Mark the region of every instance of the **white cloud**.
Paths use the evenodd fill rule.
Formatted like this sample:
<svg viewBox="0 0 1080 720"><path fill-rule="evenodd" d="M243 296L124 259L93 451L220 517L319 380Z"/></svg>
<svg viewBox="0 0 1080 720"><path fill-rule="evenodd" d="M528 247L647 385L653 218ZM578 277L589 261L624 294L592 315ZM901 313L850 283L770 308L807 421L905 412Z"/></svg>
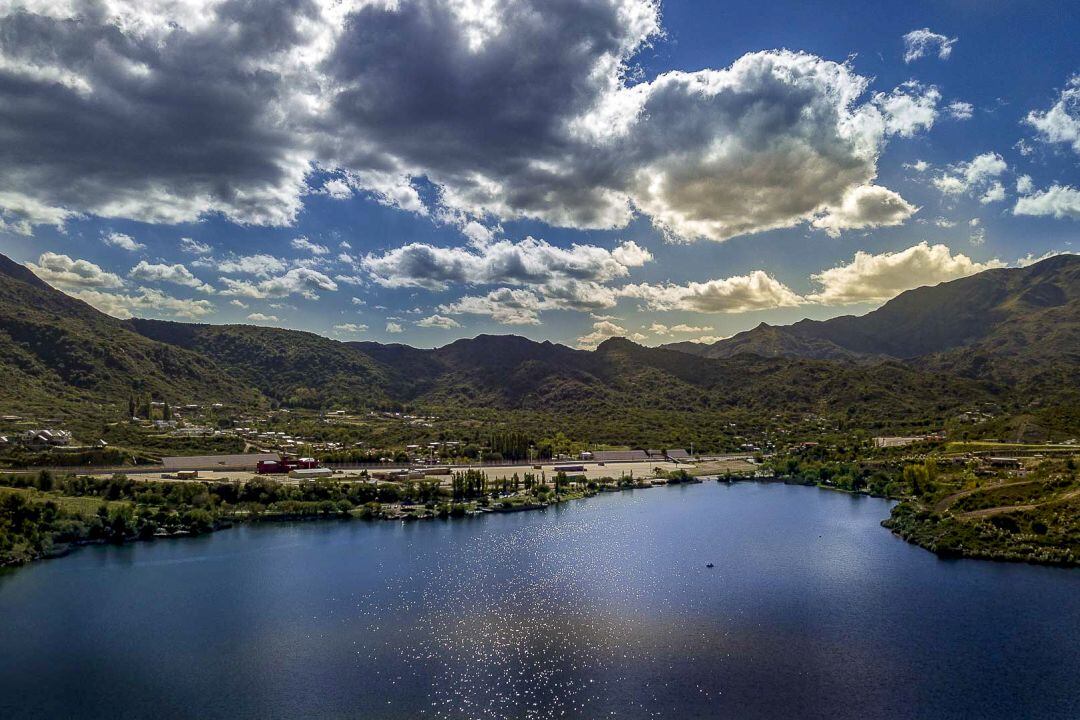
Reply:
<svg viewBox="0 0 1080 720"><path fill-rule="evenodd" d="M543 301L531 291L522 289L500 288L482 296L465 296L453 303L441 305L438 311L449 314L471 314L488 316L498 323L509 325L536 325L540 323L538 314L544 307Z"/></svg>
<svg viewBox="0 0 1080 720"><path fill-rule="evenodd" d="M130 236L123 233L115 232L110 232L102 236L102 240L107 244L113 246L132 252L145 248L145 245L137 242Z"/></svg>
<svg viewBox="0 0 1080 720"><path fill-rule="evenodd" d="M195 240L189 237L182 237L179 243L180 249L184 252L199 255L207 255L213 250L209 244Z"/></svg>
<svg viewBox="0 0 1080 720"><path fill-rule="evenodd" d="M249 305L238 299L232 299L229 304L243 309L248 309Z"/></svg>
<svg viewBox="0 0 1080 720"><path fill-rule="evenodd" d="M933 32L928 27L907 32L903 37L904 47L904 60L906 64L935 53L939 59L946 60L950 57L952 50L958 38L950 38L945 35Z"/></svg>
<svg viewBox="0 0 1080 720"><path fill-rule="evenodd" d="M451 318L436 314L434 314L417 321L415 324L420 327L447 329L456 328L462 326L457 321Z"/></svg>
<svg viewBox="0 0 1080 720"><path fill-rule="evenodd" d="M978 227L974 229L969 237L969 241L972 245L977 247L981 246L985 243L986 235L986 228Z"/></svg>
<svg viewBox="0 0 1080 720"><path fill-rule="evenodd" d="M224 259L201 258L192 262L194 266L214 269L223 274L247 274L259 277L264 277L285 271L287 266L283 260L267 254L253 254L255 255L239 256L234 255Z"/></svg>
<svg viewBox="0 0 1080 720"><path fill-rule="evenodd" d="M920 131L929 130L933 125L937 117L937 105L941 98L941 92L934 86L925 86L913 80L904 83L889 93L879 93L875 95L874 102L881 110L884 120L884 126L886 134L910 138Z"/></svg>
<svg viewBox="0 0 1080 720"><path fill-rule="evenodd" d="M1016 184L1016 190L1018 194L1025 195L1030 194L1034 189L1034 184L1031 176L1026 174L1017 177Z"/></svg>
<svg viewBox="0 0 1080 720"><path fill-rule="evenodd" d="M233 295L257 299L286 297L294 293L313 300L319 298L317 291L335 291L339 288L334 281L323 273L304 267L298 267L290 270L283 275L255 282L240 281L232 278L221 278L221 282L226 285L226 289L220 292L224 295Z"/></svg>
<svg viewBox="0 0 1080 720"><path fill-rule="evenodd" d="M602 320L593 323L591 332L578 338L578 348L583 349L594 349L605 340L614 337L626 337L637 342L643 341L647 338L643 334L630 332L625 328L607 320Z"/></svg>
<svg viewBox="0 0 1080 720"><path fill-rule="evenodd" d="M915 172L922 173L930 168L930 164L924 160L921 159L911 163L904 163L903 167L914 170Z"/></svg>
<svg viewBox="0 0 1080 720"><path fill-rule="evenodd" d="M1047 259L1063 255L1076 255L1070 251L1056 250L1050 250L1036 257L1033 253L1029 253L1024 257L1018 259L1015 264L1018 267L1027 267Z"/></svg>
<svg viewBox="0 0 1080 720"><path fill-rule="evenodd" d="M952 101L946 106L946 110L951 118L957 120L968 120L973 116L974 106L970 103L962 101Z"/></svg>
<svg viewBox="0 0 1080 720"><path fill-rule="evenodd" d="M692 326L684 324L678 324L670 328L670 332L678 334L686 334L706 332L713 328Z"/></svg>
<svg viewBox="0 0 1080 720"><path fill-rule="evenodd" d="M403 332L403 328L402 325L396 322L387 322L386 324L385 331L390 334L399 334Z"/></svg>
<svg viewBox="0 0 1080 720"><path fill-rule="evenodd" d="M118 288L123 286L124 282L118 275L106 271L94 263L81 259L74 260L66 255L47 252L40 255L37 264L27 263L28 267L40 278L51 285L63 288Z"/></svg>
<svg viewBox="0 0 1080 720"><path fill-rule="evenodd" d="M304 236L300 236L291 240L290 243L291 247L297 250L308 252L313 255L320 256L328 254L329 250L326 246L314 243Z"/></svg>
<svg viewBox="0 0 1080 720"><path fill-rule="evenodd" d="M993 181L990 185L979 199L981 204L988 204L1005 200L1005 190L1003 184L999 181Z"/></svg>
<svg viewBox="0 0 1080 720"><path fill-rule="evenodd" d="M830 210L827 214L814 219L812 226L823 229L831 236L836 237L843 230L900 225L919 209L905 200L900 195L886 188L875 185L864 185L856 188L847 194L840 205Z"/></svg>
<svg viewBox="0 0 1080 720"><path fill-rule="evenodd" d="M480 4L450 0L252 3L215 1L146 3L112 0L102 12L87 12L80 3L8 3L0 13L5 46L0 95L4 174L0 175L0 215L7 224L60 223L74 212L158 223L191 222L214 215L245 225L293 224L307 195L342 197L358 191L394 208L441 217L444 211L484 223L527 218L575 228L619 228L642 214L672 238L717 240L801 224L838 206L852 189L875 180L879 153L889 134L909 134L929 125L935 102L929 90L882 97L883 108L864 97L869 82L848 64L788 51L748 53L723 69L663 72L644 82L633 66L635 56L663 33L657 0L511 0ZM18 217L17 197L32 198L41 212ZM428 182L435 191L422 197L419 188Z"/></svg>
<svg viewBox="0 0 1080 720"><path fill-rule="evenodd" d="M705 335L690 339L689 342L700 344L712 344L729 338L731 336L725 336Z"/></svg>
<svg viewBox="0 0 1080 720"><path fill-rule="evenodd" d="M1042 216L1047 216L1061 219L1065 218L1080 219L1080 190L1071 186L1054 184L1047 189L1019 198L1013 210L1013 215Z"/></svg>
<svg viewBox="0 0 1080 720"><path fill-rule="evenodd" d="M679 285L630 284L620 290L620 295L642 300L648 309L658 311L678 310L705 313L740 313L758 310L797 306L803 302L801 298L784 284L759 269L746 275Z"/></svg>
<svg viewBox="0 0 1080 720"><path fill-rule="evenodd" d="M146 282L167 282L193 288L206 293L214 293L214 288L196 277L182 264L151 264L145 261L141 261L130 271L129 276L134 279Z"/></svg>
<svg viewBox="0 0 1080 720"><path fill-rule="evenodd" d="M367 324L349 323L343 323L341 324L337 324L333 326L334 329L342 333L353 334L361 334L366 332L369 328Z"/></svg>
<svg viewBox="0 0 1080 720"><path fill-rule="evenodd" d="M568 249L555 246L543 240L529 237L517 243L503 240L475 246L446 248L420 243L414 243L390 250L380 255L370 254L361 259L361 265L377 283L389 287L421 287L433 290L442 290L453 284L482 285L486 284L541 285L552 281L569 280L604 282L627 275L630 267L635 267L651 259L652 255L632 242L624 243L613 251L590 245L571 245Z"/></svg>
<svg viewBox="0 0 1080 720"><path fill-rule="evenodd" d="M626 267L640 267L653 260L653 255L646 249L639 246L633 241L626 241L611 252L612 257L619 263Z"/></svg>
<svg viewBox="0 0 1080 720"><path fill-rule="evenodd" d="M322 192L332 198L341 200L350 198L353 194L353 190L345 180L339 178L335 178L328 181L323 185Z"/></svg>
<svg viewBox="0 0 1080 720"><path fill-rule="evenodd" d="M879 302L890 299L904 291L926 285L932 285L970 275L992 268L1005 266L997 259L979 263L960 253L953 254L945 244L931 246L924 241L905 250L875 255L859 250L851 262L813 275L812 279L823 287L819 292L807 296L807 300L827 305L840 305Z"/></svg>
<svg viewBox="0 0 1080 720"><path fill-rule="evenodd" d="M1057 102L1048 111L1030 111L1024 121L1037 131L1040 140L1050 143L1061 143L1071 146L1074 152L1080 154L1080 73L1070 78L1065 89L1061 93Z"/></svg>
<svg viewBox="0 0 1080 720"><path fill-rule="evenodd" d="M62 230L67 220L77 215L77 213L48 205L31 196L21 192L5 191L0 187L0 230L27 236L33 236L33 226L41 224L52 225Z"/></svg>
<svg viewBox="0 0 1080 720"><path fill-rule="evenodd" d="M280 322L280 318L274 315L270 315L261 313L252 313L247 316L247 319L256 322Z"/></svg>
<svg viewBox="0 0 1080 720"><path fill-rule="evenodd" d="M70 293L75 297L84 301L105 313L121 319L127 319L134 316L147 317L177 317L189 319L197 319L212 314L215 309L213 304L203 299L182 299L169 296L159 290L142 287L137 290L137 294L113 293L90 289L77 290Z"/></svg>
<svg viewBox="0 0 1080 720"><path fill-rule="evenodd" d="M991 189L992 185L1007 169L1007 164L1001 156L992 152L987 152L974 157L971 161L958 163L949 167L947 171L939 175L932 180L933 185L941 192L948 195L956 195Z"/></svg>

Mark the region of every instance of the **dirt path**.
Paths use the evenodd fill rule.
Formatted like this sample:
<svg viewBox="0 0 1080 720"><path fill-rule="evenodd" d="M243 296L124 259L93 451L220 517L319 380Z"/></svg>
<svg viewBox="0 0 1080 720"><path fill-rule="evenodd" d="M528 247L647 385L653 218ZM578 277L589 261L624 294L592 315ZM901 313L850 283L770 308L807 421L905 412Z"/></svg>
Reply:
<svg viewBox="0 0 1080 720"><path fill-rule="evenodd" d="M989 517L1010 512L1031 510L1043 506L1069 500L1080 495L1080 489L1076 489L1060 496L1041 503L998 507L981 509L955 515L956 518L963 520Z"/></svg>
<svg viewBox="0 0 1080 720"><path fill-rule="evenodd" d="M1029 484L1033 484L1041 482L1037 480L1023 480L983 486L968 490L960 491L945 497L934 505L933 510L939 514L943 512L953 505L957 501L963 498L979 492L1006 487L1017 486Z"/></svg>

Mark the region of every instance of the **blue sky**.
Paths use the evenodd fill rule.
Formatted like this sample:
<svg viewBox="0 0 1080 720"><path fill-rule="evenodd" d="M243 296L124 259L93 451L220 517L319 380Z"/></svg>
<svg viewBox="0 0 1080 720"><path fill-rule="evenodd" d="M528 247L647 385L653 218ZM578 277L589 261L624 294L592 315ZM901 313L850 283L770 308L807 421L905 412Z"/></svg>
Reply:
<svg viewBox="0 0 1080 720"><path fill-rule="evenodd" d="M101 3L93 14L56 3L0 11L0 133L0 249L50 282L110 313L216 323L239 322L305 329L334 337L435 346L481 333L514 333L586 347L617 334L648 344L723 337L757 325L866 312L903 290L1075 248L1080 216L1080 13L1069 2L744 3L609 0L403 1L394 8L375 3L239 3L193 0L179 3Z"/></svg>

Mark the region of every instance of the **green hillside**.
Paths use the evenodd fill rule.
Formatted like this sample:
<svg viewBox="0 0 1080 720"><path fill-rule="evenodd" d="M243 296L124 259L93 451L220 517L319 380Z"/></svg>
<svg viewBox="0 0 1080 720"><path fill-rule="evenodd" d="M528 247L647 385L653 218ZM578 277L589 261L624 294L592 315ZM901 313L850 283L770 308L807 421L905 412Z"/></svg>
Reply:
<svg viewBox="0 0 1080 720"><path fill-rule="evenodd" d="M245 404L260 402L257 392L223 372L213 361L202 355L148 339L121 322L46 285L24 267L0 256L0 379L0 412L7 414L49 416L62 415L94 416L119 414L131 394L150 394L179 401Z"/></svg>
<svg viewBox="0 0 1080 720"><path fill-rule="evenodd" d="M1022 270L1002 270L907 293L867 316L745 332L740 347L752 347L751 339L771 351L727 353L720 345L705 349L706 357L671 348L647 348L623 339L611 339L590 352L518 337L481 335L432 350L364 342L344 343L306 332L239 325L220 326L136 319L116 320L42 283L24 267L5 259L0 266L0 412L20 415L119 418L130 393L147 394L174 402L219 402L248 409L277 406L312 409L428 409L461 421L527 426L545 434L556 429L615 443L652 442L719 433L733 421L758 422L780 415L795 418L821 416L846 425L880 430L940 426L961 411L992 405L1009 417L1022 415L1062 433L1080 425L1072 400L1078 386L1077 258L1056 258ZM894 355L899 347L938 350L920 355ZM886 346L887 326L897 330Z"/></svg>

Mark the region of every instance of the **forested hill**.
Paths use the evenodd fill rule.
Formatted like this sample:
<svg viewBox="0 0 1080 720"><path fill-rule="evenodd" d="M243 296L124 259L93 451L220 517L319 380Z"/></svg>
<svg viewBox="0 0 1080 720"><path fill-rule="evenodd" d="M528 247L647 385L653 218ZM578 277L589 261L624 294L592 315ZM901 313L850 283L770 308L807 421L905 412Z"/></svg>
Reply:
<svg viewBox="0 0 1080 720"><path fill-rule="evenodd" d="M25 268L0 256L0 412L24 415L44 409L117 418L133 391L175 403L212 401L234 406L362 409L397 407L526 412L587 426L613 426L629 416L647 416L652 424L677 416L692 424L695 415L798 413L831 415L859 424L936 423L962 410L986 403L1021 409L1034 399L1015 393L1004 365L994 358L1016 352L1010 346L1036 330L1051 340L1038 351L1048 356L1038 367L1028 367L1022 381L1044 387L1052 376L1065 383L1077 367L1076 345L1059 349L1054 363L1049 348L1075 337L1076 290L1062 279L1077 272L1073 259L1049 261L1021 271L993 271L983 290L999 320L990 328L970 322L964 354L955 358L946 350L921 356L919 364L883 353L876 359L850 349L820 357L787 357L798 353L742 353L723 358L703 357L669 348L646 348L623 339L611 339L592 352L513 336L481 335L432 350L365 342L344 343L307 332L241 325L211 325L145 320L117 320L41 282ZM906 306L928 318L917 290L885 306L894 315ZM957 308L963 294L950 284L928 289L953 306L953 315L974 315ZM1058 393L1033 398L1049 407L1060 400ZM915 328L917 321L902 323L896 315L895 326ZM925 340L925 347L942 347L942 341Z"/></svg>
<svg viewBox="0 0 1080 720"><path fill-rule="evenodd" d="M1052 351L1074 355L1080 345L1074 342L1080 321L1080 255L1058 255L1024 268L995 269L935 286L908 290L865 316L843 316L824 321L804 320L789 326L763 325L709 345L681 343L667 347L706 357L723 358L746 352L764 356L790 356L820 358L873 358L888 357L907 360L967 348L994 353L1004 338L1011 334L1052 329L1053 333L1046 338Z"/></svg>

